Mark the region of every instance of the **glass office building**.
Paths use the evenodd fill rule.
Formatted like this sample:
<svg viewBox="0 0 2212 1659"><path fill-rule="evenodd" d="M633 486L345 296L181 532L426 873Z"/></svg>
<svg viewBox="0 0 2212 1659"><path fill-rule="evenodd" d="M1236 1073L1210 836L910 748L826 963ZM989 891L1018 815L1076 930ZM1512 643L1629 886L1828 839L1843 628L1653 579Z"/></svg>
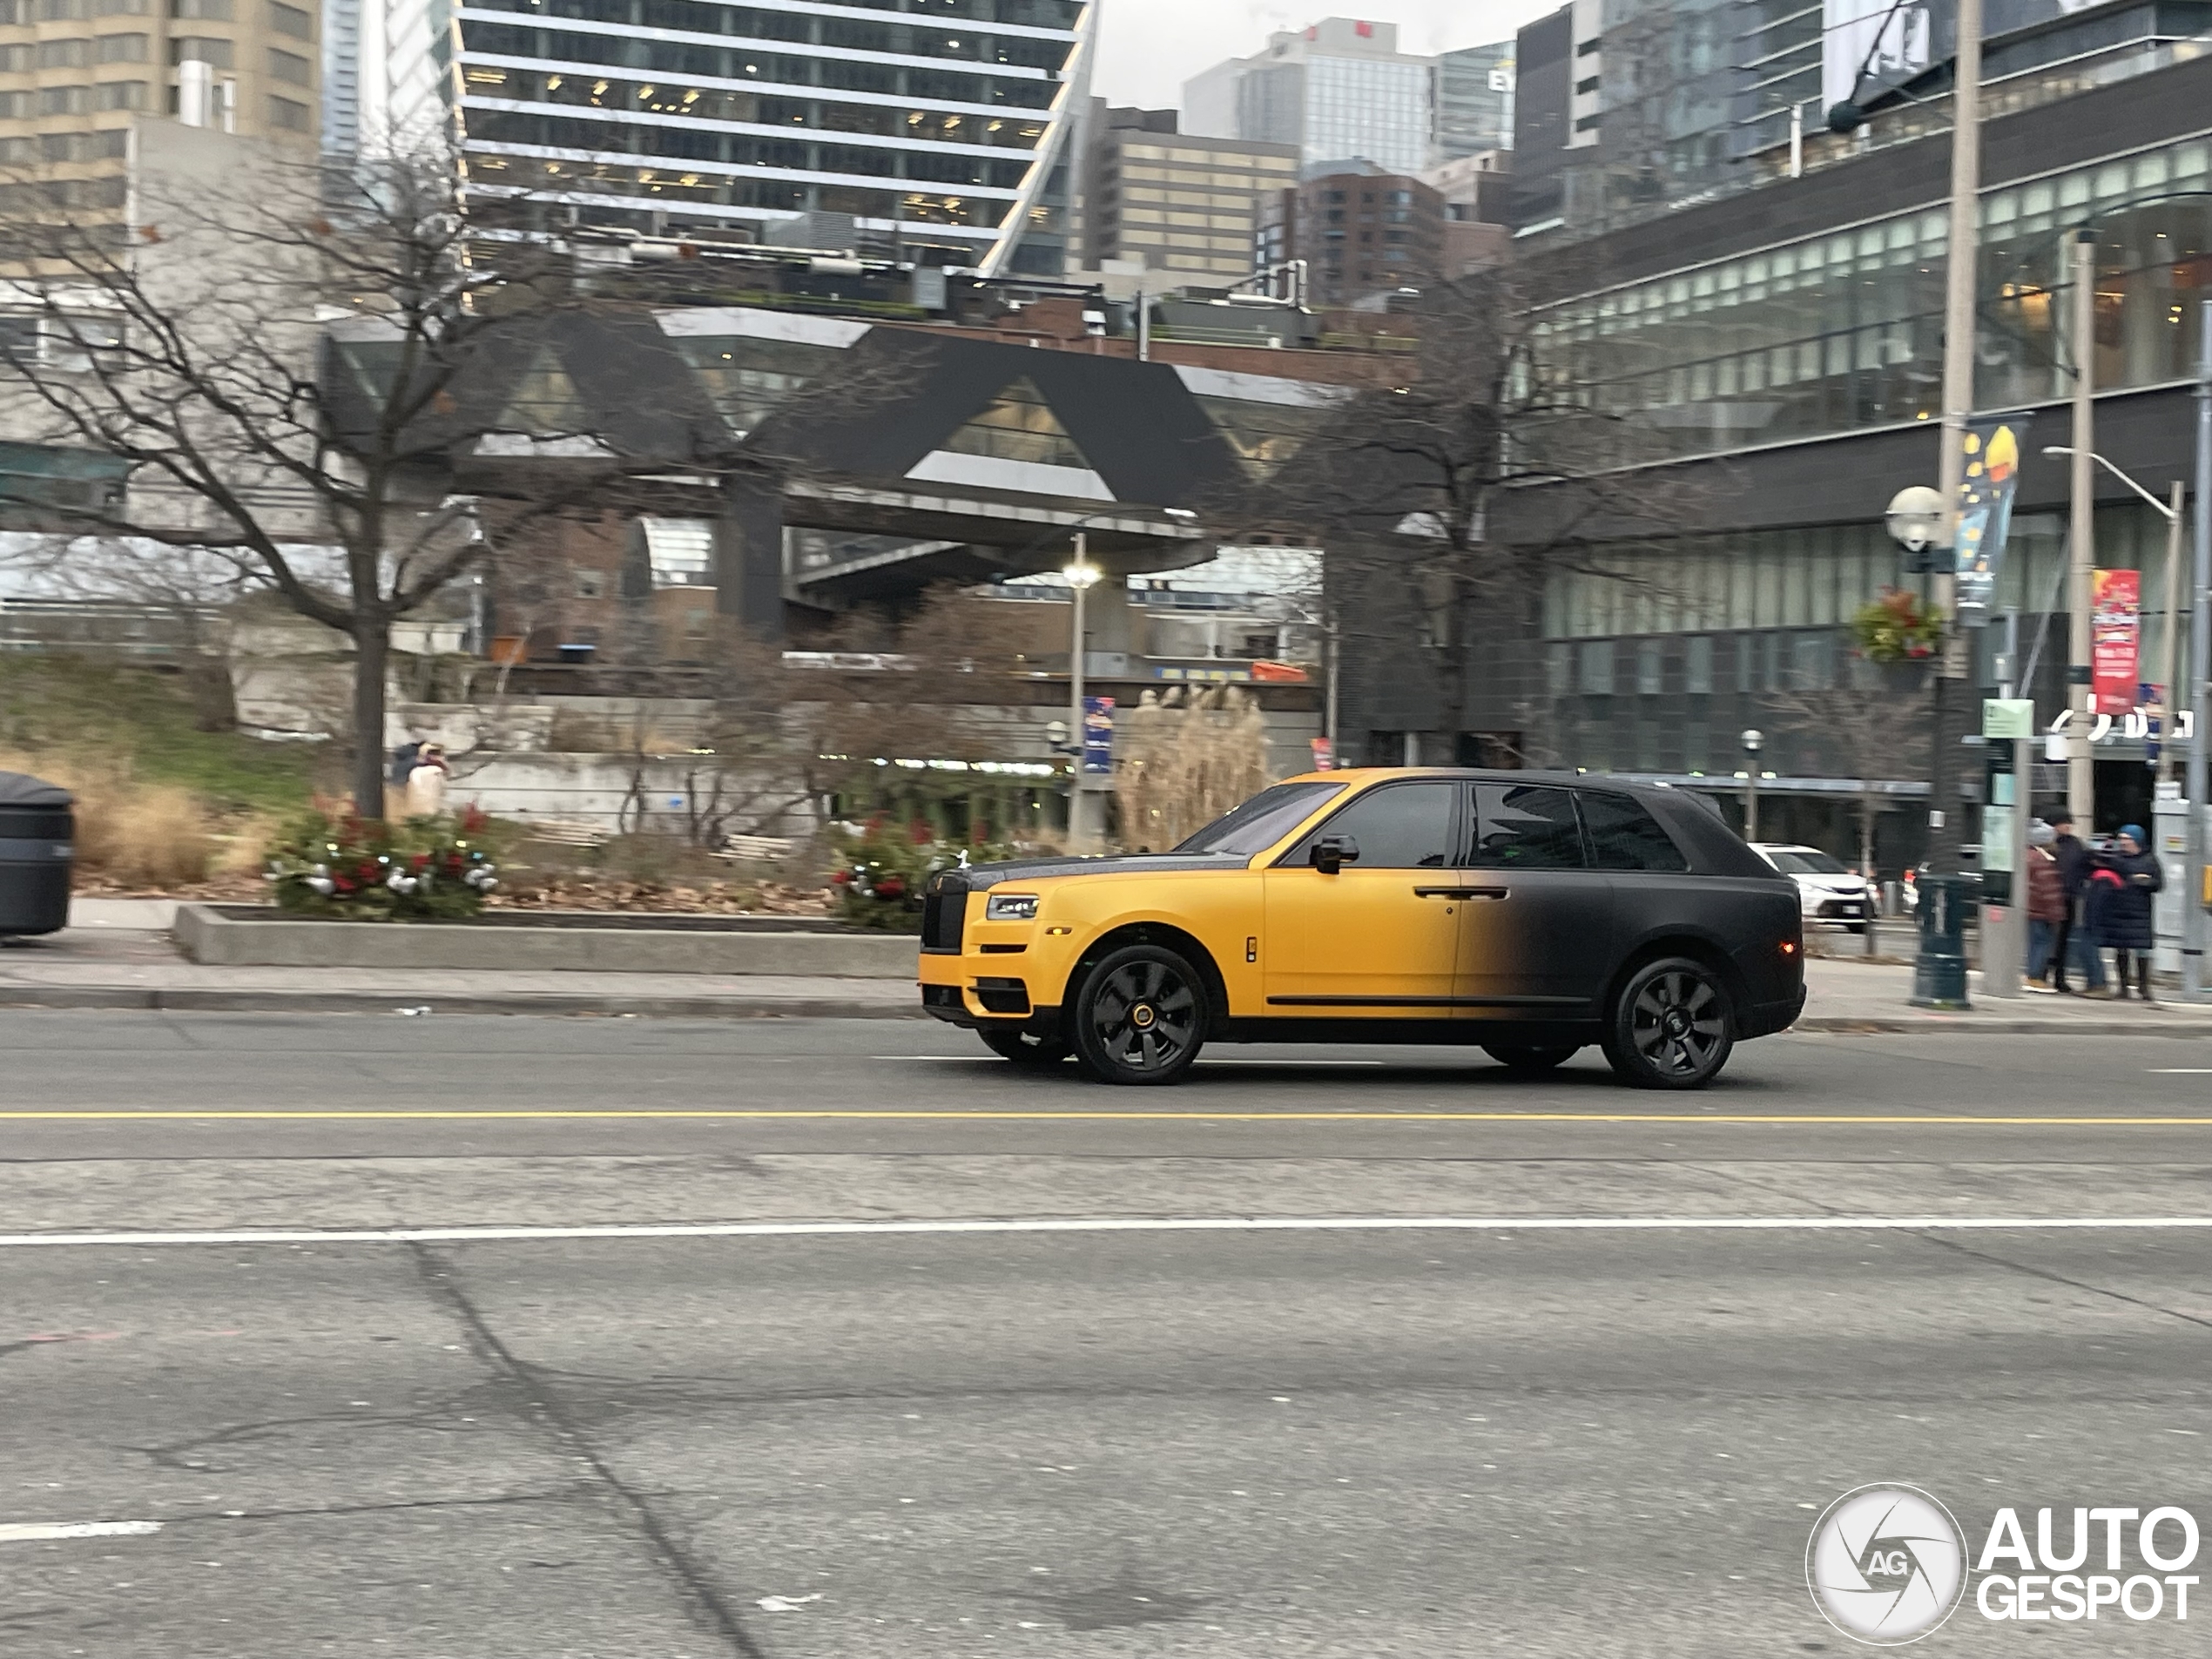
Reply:
<svg viewBox="0 0 2212 1659"><path fill-rule="evenodd" d="M555 228L565 219L662 234L730 235L774 241L776 223L801 214L839 216L868 252L986 271L1058 276L1066 261L1069 129L1085 105L1096 6L1080 0L471 0L453 10L451 35L430 31L428 51L453 56L448 92L458 113L472 193L523 201L529 222Z"/></svg>

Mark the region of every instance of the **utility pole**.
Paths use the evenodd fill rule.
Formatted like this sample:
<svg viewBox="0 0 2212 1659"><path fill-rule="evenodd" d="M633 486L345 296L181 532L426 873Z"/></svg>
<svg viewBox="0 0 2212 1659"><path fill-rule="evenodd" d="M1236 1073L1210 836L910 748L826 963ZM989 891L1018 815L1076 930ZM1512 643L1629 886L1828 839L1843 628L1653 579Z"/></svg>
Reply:
<svg viewBox="0 0 2212 1659"><path fill-rule="evenodd" d="M2071 446L2071 513L2069 530L2069 654L2067 699L2073 712L2067 726L2068 780L2067 806L2085 840L2094 829L2094 773L2091 735L2093 718L2092 631L2094 567L2094 392L2096 242L2094 230L2078 230L2070 246L2073 354L2075 361Z"/></svg>
<svg viewBox="0 0 2212 1659"><path fill-rule="evenodd" d="M2195 397L2197 419L2195 539L2191 592L2193 623L2190 640L2188 699L2192 717L2186 772L2188 891L2183 894L2183 994L2186 1000L2203 1001L2205 994L2204 966L2207 921L2203 902L2208 772L2208 679L2212 678L2212 300L2206 300L2200 310L2200 352Z"/></svg>
<svg viewBox="0 0 2212 1659"><path fill-rule="evenodd" d="M2160 704L2160 744L2155 780L2162 786L2171 779L2175 741L2179 728L2179 710L2184 704L2184 634L2181 631L2178 611L2182 591L2181 568L2183 550L2182 533L2185 485L2177 479L2172 482L2164 587L2164 636L2161 655L2163 685Z"/></svg>
<svg viewBox="0 0 2212 1659"><path fill-rule="evenodd" d="M1946 563L1932 584L1934 603L1946 617L1945 642L1936 664L1929 802L1929 878L1921 889L1921 935L1910 1001L1917 1007L1968 1008L1962 883L1959 872L1958 749L1952 705L1960 703L1966 644L1956 619L1957 530L1965 465L1965 440L1974 399L1983 0L1959 0L1945 311L1941 446L1938 487L1942 502Z"/></svg>

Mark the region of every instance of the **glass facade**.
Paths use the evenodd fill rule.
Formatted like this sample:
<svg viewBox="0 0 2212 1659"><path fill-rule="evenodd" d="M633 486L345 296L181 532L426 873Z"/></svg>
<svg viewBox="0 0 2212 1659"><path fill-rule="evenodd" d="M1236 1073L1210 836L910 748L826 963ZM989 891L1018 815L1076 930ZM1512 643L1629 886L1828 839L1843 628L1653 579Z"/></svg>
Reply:
<svg viewBox="0 0 2212 1659"><path fill-rule="evenodd" d="M1602 410L1633 419L1683 455L1939 418L1946 229L1945 212L1936 207L1846 228L1576 299L1547 309L1537 325L1538 351ZM2093 222L2098 235L2096 383L2101 389L2156 385L2194 374L2199 296L2212 287L2212 142L2196 136L2146 152L1984 193L1978 407L1997 408L2067 397L2072 385L2064 243L2070 227Z"/></svg>
<svg viewBox="0 0 2212 1659"><path fill-rule="evenodd" d="M865 243L914 259L1058 276L1065 261L1065 128L1086 84L1091 16L1081 0L966 0L943 16L910 13L895 0L785 0L752 8L707 0L482 0L459 9L459 91L471 185L482 196L529 197L528 213L557 225L565 216L656 233L750 227L798 212L848 214Z"/></svg>
<svg viewBox="0 0 2212 1659"><path fill-rule="evenodd" d="M1305 60L1303 154L1308 163L1359 158L1372 161L1391 173L1418 174L1430 164L1431 71L1428 64L1363 57L1337 57L1315 54Z"/></svg>

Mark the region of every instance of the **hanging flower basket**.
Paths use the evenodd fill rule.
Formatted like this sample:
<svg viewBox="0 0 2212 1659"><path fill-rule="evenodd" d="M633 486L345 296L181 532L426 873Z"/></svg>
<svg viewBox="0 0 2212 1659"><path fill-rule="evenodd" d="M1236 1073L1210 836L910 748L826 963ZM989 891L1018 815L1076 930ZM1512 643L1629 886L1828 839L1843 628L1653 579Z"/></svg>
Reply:
<svg viewBox="0 0 2212 1659"><path fill-rule="evenodd" d="M1941 644L1946 619L1940 610L1923 604L1917 596L1907 590L1885 587L1878 597L1855 614L1850 625L1859 655L1877 664L1919 663L1933 657Z"/></svg>

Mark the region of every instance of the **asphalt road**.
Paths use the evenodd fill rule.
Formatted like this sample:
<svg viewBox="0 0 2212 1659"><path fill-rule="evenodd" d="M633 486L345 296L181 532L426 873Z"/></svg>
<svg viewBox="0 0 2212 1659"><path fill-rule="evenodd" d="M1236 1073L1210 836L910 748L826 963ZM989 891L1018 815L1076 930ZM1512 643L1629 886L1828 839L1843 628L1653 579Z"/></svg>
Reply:
<svg viewBox="0 0 2212 1659"><path fill-rule="evenodd" d="M404 1659L1339 1655L1744 1656L1850 1650L1806 1597L1804 1548L1816 1511L1862 1482L1910 1480L1947 1501L1977 1547L1997 1507L2180 1504L2212 1524L2212 1230L2057 1226L2086 1217L2212 1217L2212 1042L1791 1037L1747 1046L1722 1089L1689 1098L1623 1092L1591 1064L1533 1085L1453 1055L1233 1050L1182 1089L1125 1092L1015 1073L954 1031L835 1024L10 1014L0 1030L0 1649L11 1658L276 1659L386 1654ZM2189 1623L1989 1624L1968 1604L1924 1652L2197 1653ZM276 1242L253 1234L398 1229L446 1237ZM1285 1225L1180 1231L1162 1223L1258 1217ZM1087 1231L959 1231L979 1218ZM471 1231L520 1225L561 1236L495 1241Z"/></svg>

